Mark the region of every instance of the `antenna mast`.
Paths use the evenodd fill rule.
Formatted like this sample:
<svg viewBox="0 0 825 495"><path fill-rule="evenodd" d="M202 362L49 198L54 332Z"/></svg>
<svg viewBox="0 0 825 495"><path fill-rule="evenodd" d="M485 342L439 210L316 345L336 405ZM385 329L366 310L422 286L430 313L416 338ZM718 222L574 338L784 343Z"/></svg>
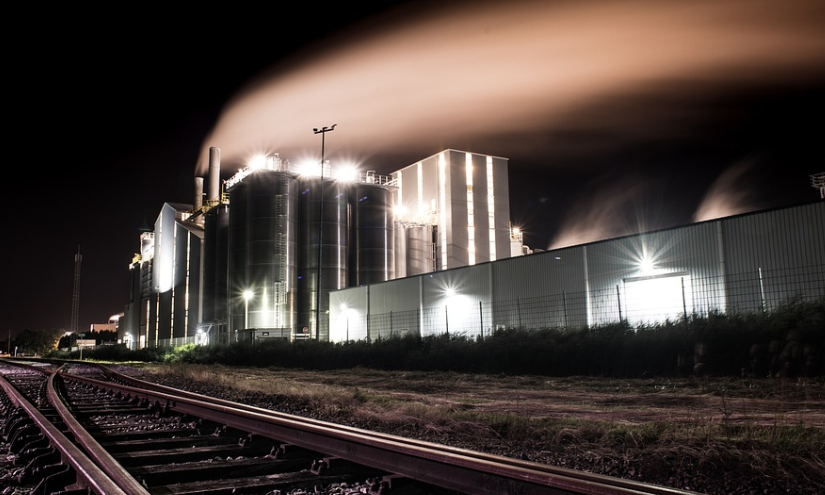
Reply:
<svg viewBox="0 0 825 495"><path fill-rule="evenodd" d="M80 247L78 244L78 251L74 258L75 265L74 276L73 296L71 320L71 326L70 331L74 333L78 331L79 308L80 296L80 280L82 256L80 253Z"/></svg>

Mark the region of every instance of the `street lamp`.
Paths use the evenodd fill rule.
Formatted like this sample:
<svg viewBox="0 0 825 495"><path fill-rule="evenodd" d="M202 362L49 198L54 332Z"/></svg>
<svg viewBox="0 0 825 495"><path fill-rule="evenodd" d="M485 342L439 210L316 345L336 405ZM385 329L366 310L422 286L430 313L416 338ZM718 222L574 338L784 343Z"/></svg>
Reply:
<svg viewBox="0 0 825 495"><path fill-rule="evenodd" d="M322 134L320 182L319 227L317 264L316 291L315 330L316 333L315 338L319 341L320 335L320 312L321 290L321 275L322 251L323 229L323 194L324 185L325 145L325 134L334 130L337 125L336 123L329 127L313 128L314 134Z"/></svg>
<svg viewBox="0 0 825 495"><path fill-rule="evenodd" d="M245 312L244 329L248 329L248 314L249 314L248 310L249 300L253 297L254 293L250 290L246 290L243 292L243 296L245 301Z"/></svg>

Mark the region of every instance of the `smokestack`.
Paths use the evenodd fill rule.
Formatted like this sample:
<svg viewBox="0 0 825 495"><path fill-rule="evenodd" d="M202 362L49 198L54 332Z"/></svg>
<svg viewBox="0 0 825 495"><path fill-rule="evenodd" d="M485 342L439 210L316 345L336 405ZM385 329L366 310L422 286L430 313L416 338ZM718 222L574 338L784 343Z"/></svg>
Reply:
<svg viewBox="0 0 825 495"><path fill-rule="evenodd" d="M198 212L202 210L203 204L203 177L195 177L195 188L194 207L193 211ZM204 216L201 211L200 214L196 213L195 223L199 225L203 225L204 221Z"/></svg>
<svg viewBox="0 0 825 495"><path fill-rule="evenodd" d="M200 210L203 205L203 177L195 177L195 189L194 206L194 210Z"/></svg>
<svg viewBox="0 0 825 495"><path fill-rule="evenodd" d="M218 202L220 198L220 148L216 147L209 147L209 182L208 201Z"/></svg>

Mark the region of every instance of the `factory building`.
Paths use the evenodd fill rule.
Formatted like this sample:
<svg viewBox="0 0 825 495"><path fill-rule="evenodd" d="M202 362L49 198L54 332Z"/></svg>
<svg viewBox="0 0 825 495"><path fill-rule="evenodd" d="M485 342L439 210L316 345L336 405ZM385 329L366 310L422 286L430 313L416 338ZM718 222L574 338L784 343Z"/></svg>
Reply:
<svg viewBox="0 0 825 495"><path fill-rule="evenodd" d="M516 327L534 329L594 326L624 321L636 327L693 316L706 316L712 313L769 311L794 301L813 301L825 299L825 200L807 204L733 216L670 229L648 232L484 263L332 292L330 302L331 341L366 340L409 334L424 336L442 334L462 335L472 338L483 337L496 329Z"/></svg>
<svg viewBox="0 0 825 495"><path fill-rule="evenodd" d="M507 159L448 149L387 176L370 171L353 173L328 162L308 167L296 166L274 154L243 169L225 181L220 180L220 149L210 148L208 200L203 201L203 178L196 178L194 205L164 204L153 231L141 234L141 252L131 261L131 299L127 305L120 339L134 348L200 343L312 338L330 340L329 293L351 287L363 287L400 278L510 257L511 251Z"/></svg>
<svg viewBox="0 0 825 495"><path fill-rule="evenodd" d="M121 341L131 348L155 347L160 341L170 345L182 345L188 341L188 337L197 333L200 320L200 273L203 229L194 223L185 220L190 216L191 205L165 203L156 219L153 232L143 232L140 237L140 253L135 255L130 265L130 300L126 306L125 323L119 331Z"/></svg>
<svg viewBox="0 0 825 495"><path fill-rule="evenodd" d="M220 148L210 148L208 191L203 194L203 178L196 176L194 205L166 203L151 230L140 235L140 251L131 262L131 292L118 337L131 348L204 343L252 342L268 339L370 340L405 334L450 334L482 337L497 329L515 327L532 329L589 326L625 321L636 326L717 312L769 311L791 301L825 298L825 201L739 215L684 226L533 253L509 223L508 159L448 149L386 175L348 170L334 164L293 165L274 153L221 181Z"/></svg>

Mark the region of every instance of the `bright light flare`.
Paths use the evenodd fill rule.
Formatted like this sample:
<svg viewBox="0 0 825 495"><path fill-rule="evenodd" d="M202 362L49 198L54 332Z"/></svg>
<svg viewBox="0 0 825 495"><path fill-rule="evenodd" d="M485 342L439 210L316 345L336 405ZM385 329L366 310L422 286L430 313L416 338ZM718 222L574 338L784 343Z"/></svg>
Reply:
<svg viewBox="0 0 825 495"><path fill-rule="evenodd" d="M343 164L335 166L334 173L333 175L336 180L346 182L354 182L358 181L359 177L359 171L356 165L352 163L343 163Z"/></svg>
<svg viewBox="0 0 825 495"><path fill-rule="evenodd" d="M267 162L267 156L263 154L257 154L252 157L248 162L247 167L251 170L263 169L266 168Z"/></svg>
<svg viewBox="0 0 825 495"><path fill-rule="evenodd" d="M639 269L642 275L647 275L651 274L655 272L656 266L655 262L652 257L645 253L639 261Z"/></svg>

